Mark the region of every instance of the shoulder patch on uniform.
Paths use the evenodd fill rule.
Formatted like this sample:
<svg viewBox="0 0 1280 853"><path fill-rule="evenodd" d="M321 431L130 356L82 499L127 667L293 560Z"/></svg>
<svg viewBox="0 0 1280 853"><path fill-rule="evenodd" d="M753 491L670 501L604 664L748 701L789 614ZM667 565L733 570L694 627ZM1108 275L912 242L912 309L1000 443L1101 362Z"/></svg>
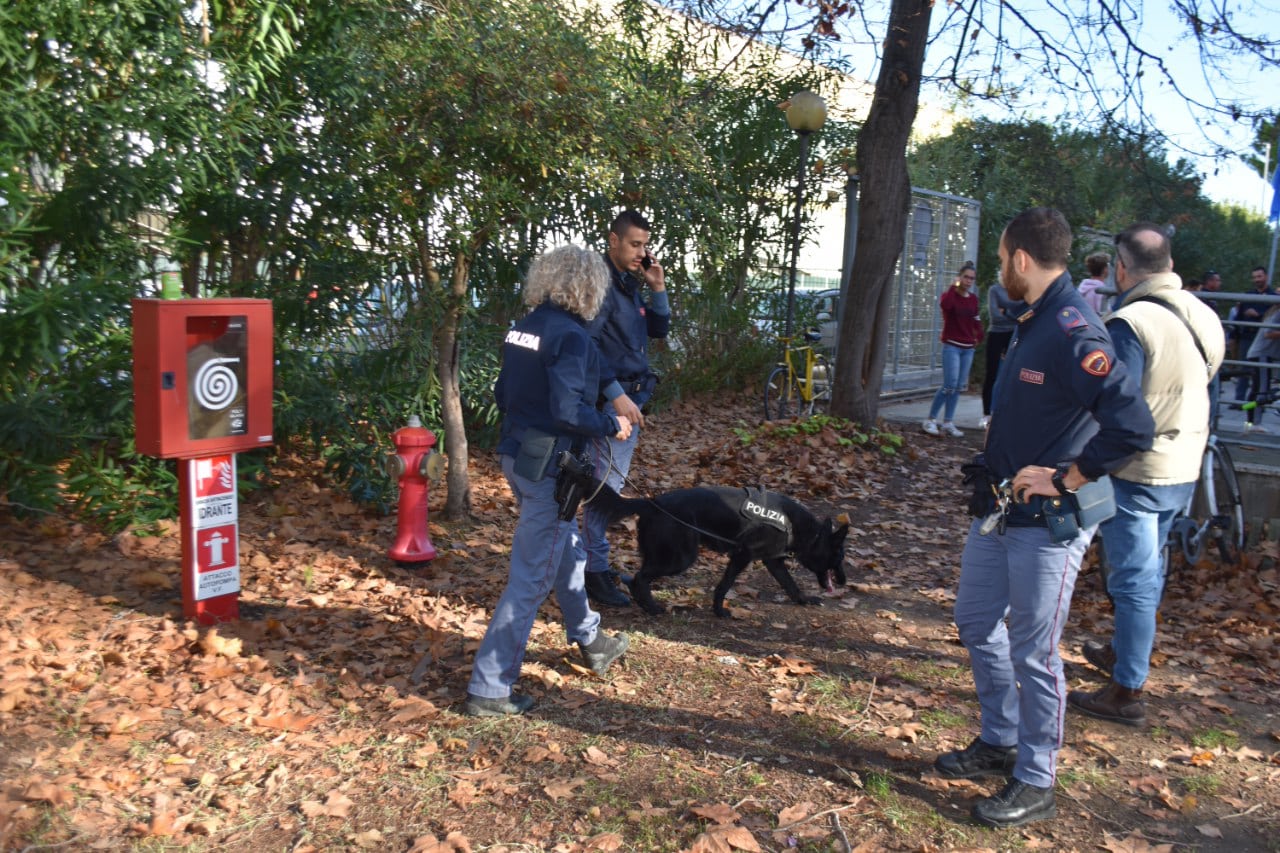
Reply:
<svg viewBox="0 0 1280 853"><path fill-rule="evenodd" d="M1084 315L1076 308L1072 306L1068 306L1058 311L1057 316L1058 322L1063 331L1068 332L1078 328L1083 328L1088 326L1088 322Z"/></svg>
<svg viewBox="0 0 1280 853"><path fill-rule="evenodd" d="M1101 350L1094 350L1085 356L1081 363L1081 367L1088 373L1092 375L1101 377L1109 375L1112 365L1111 360L1107 353Z"/></svg>

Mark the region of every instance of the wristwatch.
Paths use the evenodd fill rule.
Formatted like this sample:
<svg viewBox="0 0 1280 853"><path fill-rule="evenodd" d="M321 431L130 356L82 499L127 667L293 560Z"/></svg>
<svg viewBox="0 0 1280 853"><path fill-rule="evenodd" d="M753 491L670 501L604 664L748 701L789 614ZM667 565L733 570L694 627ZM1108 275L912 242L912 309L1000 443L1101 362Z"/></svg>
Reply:
<svg viewBox="0 0 1280 853"><path fill-rule="evenodd" d="M1065 483L1065 477L1069 470L1069 466L1060 466L1055 471L1051 478L1051 482L1058 492L1063 495L1076 493L1076 489L1069 489Z"/></svg>

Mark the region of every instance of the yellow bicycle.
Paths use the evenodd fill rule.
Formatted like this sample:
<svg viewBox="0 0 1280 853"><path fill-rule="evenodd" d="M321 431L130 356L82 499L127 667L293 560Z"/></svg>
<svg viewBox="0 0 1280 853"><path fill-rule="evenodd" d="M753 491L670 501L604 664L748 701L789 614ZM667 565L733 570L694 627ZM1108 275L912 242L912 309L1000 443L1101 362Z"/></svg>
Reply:
<svg viewBox="0 0 1280 853"><path fill-rule="evenodd" d="M814 344L822 338L817 330L804 331L804 345L796 346L793 338L779 336L784 346L784 361L776 365L768 375L764 391L765 419L770 420L783 419L796 416L807 417L817 412L826 412L831 400L832 370L826 357L814 351Z"/></svg>

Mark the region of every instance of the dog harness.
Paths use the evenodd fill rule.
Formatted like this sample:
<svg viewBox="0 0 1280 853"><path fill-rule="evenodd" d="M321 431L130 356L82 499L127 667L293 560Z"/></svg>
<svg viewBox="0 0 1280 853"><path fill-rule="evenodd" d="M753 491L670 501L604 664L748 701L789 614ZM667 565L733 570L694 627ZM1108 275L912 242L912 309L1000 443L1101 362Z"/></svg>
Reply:
<svg viewBox="0 0 1280 853"><path fill-rule="evenodd" d="M769 493L763 488L754 488L744 487L740 513L748 522L748 531L753 532L767 528L782 534L776 537L779 545L770 557L778 557L787 554L790 550L792 535L792 528L790 520L784 512L770 506Z"/></svg>

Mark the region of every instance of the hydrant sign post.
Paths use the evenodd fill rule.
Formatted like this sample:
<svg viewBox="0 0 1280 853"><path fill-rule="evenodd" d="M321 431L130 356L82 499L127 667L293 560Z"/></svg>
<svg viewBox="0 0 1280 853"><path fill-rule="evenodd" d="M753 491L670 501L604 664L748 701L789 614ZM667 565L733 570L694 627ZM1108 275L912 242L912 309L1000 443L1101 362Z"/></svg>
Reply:
<svg viewBox="0 0 1280 853"><path fill-rule="evenodd" d="M133 338L136 446L140 453L178 460L183 562L182 587L184 615L206 625L238 618L238 596L240 585L235 453L271 444L273 367L271 302L267 299L133 299Z"/></svg>
<svg viewBox="0 0 1280 853"><path fill-rule="evenodd" d="M238 549L238 509L235 454L222 455L195 459L184 459L179 462L179 487L181 491L181 515L183 522L183 555L182 592L186 614L204 625L238 618L238 595L240 588Z"/></svg>

